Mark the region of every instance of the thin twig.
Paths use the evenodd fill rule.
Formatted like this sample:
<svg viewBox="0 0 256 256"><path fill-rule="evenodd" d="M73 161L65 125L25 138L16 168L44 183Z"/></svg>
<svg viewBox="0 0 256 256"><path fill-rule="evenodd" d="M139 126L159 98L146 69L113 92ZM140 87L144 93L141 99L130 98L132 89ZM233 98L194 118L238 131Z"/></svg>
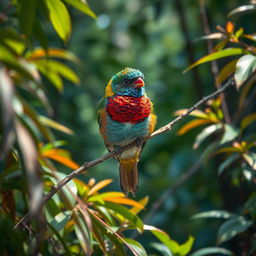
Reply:
<svg viewBox="0 0 256 256"><path fill-rule="evenodd" d="M42 202L42 207L48 201L65 185L75 177L80 174L84 171L98 164L103 162L109 158L114 156L116 152L113 151L108 153L101 157L89 162L84 163L83 165L71 173L69 174L54 186L51 189L44 197L43 201ZM233 79L229 79L227 83L224 86L213 93L203 98L191 107L184 113L177 117L172 121L166 125L160 128L149 136L149 137L144 140L146 141L156 136L171 130L172 127L187 116L193 111L206 102L210 99L214 98L215 97L226 90L227 88L233 84ZM22 228L22 226L28 222L30 218L29 213L28 213L15 225L14 229L18 229ZM120 152L126 151L127 150L135 146L136 146L136 142L133 142L126 146L122 147L119 151Z"/></svg>

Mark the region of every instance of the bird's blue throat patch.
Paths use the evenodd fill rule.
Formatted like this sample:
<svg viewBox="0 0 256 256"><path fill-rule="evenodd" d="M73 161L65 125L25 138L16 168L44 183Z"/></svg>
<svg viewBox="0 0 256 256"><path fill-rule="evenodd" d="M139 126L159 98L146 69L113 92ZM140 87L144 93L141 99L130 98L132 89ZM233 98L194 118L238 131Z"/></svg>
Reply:
<svg viewBox="0 0 256 256"><path fill-rule="evenodd" d="M142 88L124 88L118 89L120 90L116 93L119 95L125 96L140 97L144 95L145 95L145 90L142 86Z"/></svg>

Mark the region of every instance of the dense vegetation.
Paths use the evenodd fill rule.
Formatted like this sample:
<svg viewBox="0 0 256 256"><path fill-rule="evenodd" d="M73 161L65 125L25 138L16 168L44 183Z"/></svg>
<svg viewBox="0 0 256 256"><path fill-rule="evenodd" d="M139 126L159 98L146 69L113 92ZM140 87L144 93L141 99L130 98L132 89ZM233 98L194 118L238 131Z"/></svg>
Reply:
<svg viewBox="0 0 256 256"><path fill-rule="evenodd" d="M255 83L256 77L255 16L256 6L255 1L240 6L240 1L197 1L117 0L95 1L75 0L5 0L0 2L0 100L1 112L0 135L0 228L1 232L0 255L79 255L192 255L256 255L256 196L255 187L256 182ZM153 102L158 119L158 129L176 117L185 114L188 108L207 95L225 86L225 91L182 119L168 132L156 136L148 141L140 162L140 186L135 198L127 198L119 191L117 163L110 158L90 168L83 164L106 154L106 150L99 134L97 120L98 103L104 93L104 88L112 75L127 66L141 69L145 75L148 94ZM86 171L74 176L61 190L57 185L81 165Z"/></svg>

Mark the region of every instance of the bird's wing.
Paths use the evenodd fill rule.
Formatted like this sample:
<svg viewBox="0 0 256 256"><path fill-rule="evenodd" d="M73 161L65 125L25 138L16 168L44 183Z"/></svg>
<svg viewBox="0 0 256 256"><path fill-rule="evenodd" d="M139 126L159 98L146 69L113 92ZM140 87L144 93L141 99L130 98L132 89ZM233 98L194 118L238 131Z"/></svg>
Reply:
<svg viewBox="0 0 256 256"><path fill-rule="evenodd" d="M107 121L107 113L105 107L105 99L104 97L100 100L99 104L98 113L98 121L101 135L102 135L104 142L108 150L111 151L111 147L110 143L109 143L106 135Z"/></svg>

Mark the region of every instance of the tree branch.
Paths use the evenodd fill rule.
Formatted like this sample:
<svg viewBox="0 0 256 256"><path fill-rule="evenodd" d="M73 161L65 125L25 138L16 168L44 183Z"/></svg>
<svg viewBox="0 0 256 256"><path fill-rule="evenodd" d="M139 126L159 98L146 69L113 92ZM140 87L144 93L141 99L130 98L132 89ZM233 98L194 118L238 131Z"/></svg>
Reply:
<svg viewBox="0 0 256 256"><path fill-rule="evenodd" d="M117 152L113 151L106 154L101 157L96 159L89 162L86 162L80 167L71 173L69 174L54 186L51 189L44 197L42 202L42 206L46 204L46 202L50 200L60 189L75 177L84 171L98 164L103 162L109 158L114 156ZM160 128L149 136L149 137L144 140L146 141L156 136L171 130L172 127L187 116L201 105L225 91L227 88L233 84L233 78L230 78L225 85L213 93L203 98L191 107L184 113L177 117L172 121L166 125ZM20 229L28 223L30 216L28 212L15 226L14 229ZM135 146L136 146L136 141L128 145L121 148L119 152L125 151Z"/></svg>

